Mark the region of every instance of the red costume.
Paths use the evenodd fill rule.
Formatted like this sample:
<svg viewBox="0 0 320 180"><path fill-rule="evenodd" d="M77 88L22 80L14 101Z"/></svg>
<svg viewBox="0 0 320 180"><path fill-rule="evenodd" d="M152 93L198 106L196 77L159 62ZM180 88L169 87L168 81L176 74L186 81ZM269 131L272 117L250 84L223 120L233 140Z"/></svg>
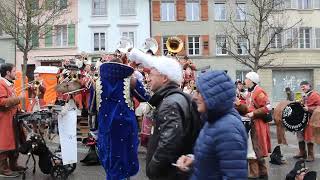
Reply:
<svg viewBox="0 0 320 180"><path fill-rule="evenodd" d="M15 135L13 119L18 109L18 104L20 103L20 99L15 95L13 87L13 84L4 78L0 78L0 152L12 150L16 150Z"/></svg>
<svg viewBox="0 0 320 180"><path fill-rule="evenodd" d="M308 112L312 114L314 110L315 110L317 106L320 106L320 94L317 92L313 90L309 92L305 98L303 104L308 107ZM313 140L313 136L312 127L311 128L310 124L309 122L307 126L304 130L304 140L307 142L311 142Z"/></svg>
<svg viewBox="0 0 320 180"><path fill-rule="evenodd" d="M260 87L256 85L253 90L254 91L248 93L247 98L248 111L253 113L253 124L251 132L251 135L253 143L253 147L255 152L258 159L261 158L266 157L269 155L267 154L271 152L271 146L270 133L269 124L263 121L265 120L256 117L259 117L259 115L268 113L269 111L267 107L266 107L269 103L269 99L266 92Z"/></svg>

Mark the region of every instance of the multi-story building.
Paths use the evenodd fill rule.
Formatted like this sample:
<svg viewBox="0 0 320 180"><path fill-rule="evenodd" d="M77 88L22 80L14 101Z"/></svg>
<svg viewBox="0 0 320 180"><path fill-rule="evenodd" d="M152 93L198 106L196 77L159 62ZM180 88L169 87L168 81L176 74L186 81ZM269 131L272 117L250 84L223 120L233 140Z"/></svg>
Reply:
<svg viewBox="0 0 320 180"><path fill-rule="evenodd" d="M152 0L152 36L158 41L161 55L167 51L165 44L166 38L170 36L178 36L184 41L185 49L177 55L188 55L200 69L209 65L211 69L227 71L231 78L236 79L243 79L245 75L250 69L237 61L225 50L221 44L226 43L224 32L225 24L231 12L235 12L235 19L241 21L244 17L242 11L246 9L250 1L242 0L233 2L238 6L230 6L226 4L230 1L222 0ZM309 80L313 83L315 88L320 88L320 77L316 75L320 72L320 22L316 20L320 13L320 1L300 0L287 0L284 8L289 18L297 20L301 18L303 23L291 30L291 34L280 35L275 40L275 45L285 41L291 38L297 38L297 43L277 56L274 65L258 71L261 77L261 84L268 92L274 105L281 100L286 98L284 91L285 87L289 87L295 92L299 91L299 83L303 80ZM241 46L245 46L247 42L238 40ZM236 8L240 6L241 12ZM244 53L246 51L240 50Z"/></svg>
<svg viewBox="0 0 320 180"><path fill-rule="evenodd" d="M146 38L150 37L150 5L148 0L121 0L117 1L105 0L79 0L79 11L78 42L79 52L86 52L92 57L98 57L100 54L114 52L122 36L128 37L132 40L134 47L141 48Z"/></svg>
<svg viewBox="0 0 320 180"><path fill-rule="evenodd" d="M32 43L34 47L29 53L28 55L27 76L32 79L33 77L33 71L36 66L43 65L50 65L61 66L61 62L66 58L74 59L78 54L77 47L77 43L78 19L78 0L60 0L59 4L62 8L66 6L68 8L67 13L63 15L59 21L55 21L58 23L51 26L46 27L48 33L43 38L39 35L32 39ZM17 69L20 70L22 69L23 59L23 53L17 50ZM68 6L65 4L69 4Z"/></svg>
<svg viewBox="0 0 320 180"><path fill-rule="evenodd" d="M0 64L3 63L10 63L15 64L15 43L14 39L10 36L6 34L5 34L3 30L2 31L0 26L0 60Z"/></svg>
<svg viewBox="0 0 320 180"><path fill-rule="evenodd" d="M3 63L10 63L15 64L15 43L14 38L5 33L3 29L2 30L0 25L0 64ZM12 3L12 5L14 1L7 1L4 3Z"/></svg>

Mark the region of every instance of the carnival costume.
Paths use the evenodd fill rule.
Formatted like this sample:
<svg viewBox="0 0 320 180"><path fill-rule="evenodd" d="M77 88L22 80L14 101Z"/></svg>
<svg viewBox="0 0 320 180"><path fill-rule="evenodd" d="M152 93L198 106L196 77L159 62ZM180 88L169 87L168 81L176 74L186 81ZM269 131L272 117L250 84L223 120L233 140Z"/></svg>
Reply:
<svg viewBox="0 0 320 180"><path fill-rule="evenodd" d="M100 77L96 83L98 117L99 129L98 138L98 150L101 163L107 174L107 180L120 180L134 175L139 171L138 150L138 127L133 107L132 95L136 97L140 100L148 100L149 96L144 89L141 82L136 80L134 83L129 83L132 81L131 76L134 71L132 67L118 63L109 62L107 63L103 63L100 67ZM133 84L134 84L134 87L129 87Z"/></svg>

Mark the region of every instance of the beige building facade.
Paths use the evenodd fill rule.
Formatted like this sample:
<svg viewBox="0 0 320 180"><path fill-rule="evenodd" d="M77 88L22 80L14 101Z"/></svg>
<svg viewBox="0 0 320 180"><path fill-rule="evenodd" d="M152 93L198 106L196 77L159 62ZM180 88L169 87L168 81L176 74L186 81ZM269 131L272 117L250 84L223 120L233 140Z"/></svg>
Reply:
<svg viewBox="0 0 320 180"><path fill-rule="evenodd" d="M227 18L232 10L225 0L183 0L167 1L152 0L152 36L159 42L159 54L163 54L166 49L164 42L168 36L177 36L182 38L184 42L185 48L180 55L182 56L186 55L193 60L199 69L210 66L210 69L219 70L225 70L233 80L239 79L243 80L245 75L250 69L237 61L221 49L217 44L221 43L221 37L223 34ZM285 11L289 18L283 21L294 21L302 19L302 23L293 30L291 37L297 39L296 47L292 48L286 49L284 53L277 55L276 60L271 67L257 71L261 77L261 84L267 91L271 98L272 104L275 105L281 100L286 99L284 88L289 87L295 92L300 92L299 83L303 80L307 80L311 81L316 89L320 90L320 78L318 74L320 71L320 21L318 20L320 16L320 2L307 0L291 0L284 3ZM277 42L281 43L286 41L287 35L282 35ZM244 8L248 6L247 1L236 1ZM243 18L239 12L236 18Z"/></svg>

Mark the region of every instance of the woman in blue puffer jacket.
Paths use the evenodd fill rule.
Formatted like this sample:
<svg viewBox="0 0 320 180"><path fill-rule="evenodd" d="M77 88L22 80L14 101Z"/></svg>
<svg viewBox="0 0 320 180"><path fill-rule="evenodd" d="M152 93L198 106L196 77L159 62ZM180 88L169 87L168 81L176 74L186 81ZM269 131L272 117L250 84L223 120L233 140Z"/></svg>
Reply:
<svg viewBox="0 0 320 180"><path fill-rule="evenodd" d="M196 101L198 110L202 114L203 118L206 122L198 137L194 150L194 155L188 155L180 157L177 162L177 166L183 171L188 171L192 166L192 180L236 180L247 179L247 134L240 117L238 113L234 108L235 92L234 84L226 73L222 71L212 71L202 74L196 81L197 87L197 91L194 96L194 100Z"/></svg>

